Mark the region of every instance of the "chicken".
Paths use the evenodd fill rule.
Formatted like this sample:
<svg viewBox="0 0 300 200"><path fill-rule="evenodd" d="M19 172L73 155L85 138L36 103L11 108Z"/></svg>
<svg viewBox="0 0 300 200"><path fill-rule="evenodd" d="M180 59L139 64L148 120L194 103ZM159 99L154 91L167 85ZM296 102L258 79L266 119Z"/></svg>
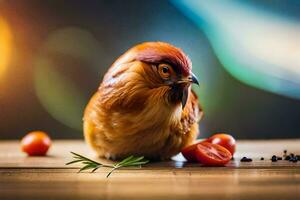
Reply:
<svg viewBox="0 0 300 200"><path fill-rule="evenodd" d="M98 90L89 101L84 113L84 132L85 140L100 157L105 157L109 159L120 159L132 155L142 155L150 159L168 159L172 156L180 152L182 148L192 143L196 138L198 134L198 125L203 113L196 94L191 89L191 84L194 83L198 84L198 80L192 72L192 65L190 60L182 51L182 50L164 42L145 42L130 49L114 62L105 75L103 80Z"/></svg>

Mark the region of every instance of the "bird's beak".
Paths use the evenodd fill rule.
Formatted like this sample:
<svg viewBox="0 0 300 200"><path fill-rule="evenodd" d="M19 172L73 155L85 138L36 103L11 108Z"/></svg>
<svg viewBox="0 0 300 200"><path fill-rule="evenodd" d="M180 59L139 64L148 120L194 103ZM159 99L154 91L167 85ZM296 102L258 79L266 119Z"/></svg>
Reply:
<svg viewBox="0 0 300 200"><path fill-rule="evenodd" d="M195 84L199 85L199 83L198 79L195 74L191 72L190 76L189 76L186 78L182 78L174 82L177 84L179 84L182 86L180 87L181 101L182 109L184 108L186 103L189 96L189 90L191 83L195 83Z"/></svg>
<svg viewBox="0 0 300 200"><path fill-rule="evenodd" d="M178 80L177 83L194 83L198 85L199 85L199 83L198 79L194 73L190 73L192 74L188 77L183 79Z"/></svg>
<svg viewBox="0 0 300 200"><path fill-rule="evenodd" d="M190 83L194 83L198 85L199 85L199 82L197 76L192 72L188 79Z"/></svg>
<svg viewBox="0 0 300 200"><path fill-rule="evenodd" d="M188 97L189 93L189 88L190 84L186 84L188 85L184 85L184 87L182 91L182 96L181 101L182 105L182 109L184 108L187 102ZM191 74L188 78L182 79L176 82L179 83L194 83L198 85L199 85L199 83L198 79L195 74L191 73Z"/></svg>
<svg viewBox="0 0 300 200"><path fill-rule="evenodd" d="M189 79L191 83L195 83L195 84L199 85L199 82L197 76L193 73L191 73L191 77L190 75Z"/></svg>

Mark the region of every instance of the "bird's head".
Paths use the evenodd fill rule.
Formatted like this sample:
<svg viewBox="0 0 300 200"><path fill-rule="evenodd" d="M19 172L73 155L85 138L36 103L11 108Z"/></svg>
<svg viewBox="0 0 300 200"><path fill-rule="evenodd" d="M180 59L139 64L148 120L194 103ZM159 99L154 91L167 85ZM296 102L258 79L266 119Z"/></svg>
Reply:
<svg viewBox="0 0 300 200"><path fill-rule="evenodd" d="M164 42L147 42L135 46L123 54L112 66L104 78L104 83L108 86L118 85L121 87L126 85L133 89L134 88L144 94L155 95L159 95L165 99L169 103L181 103L183 108L185 106L190 90L191 83L199 84L197 77L192 72L192 64L188 56L184 54L182 50ZM151 90L152 92L148 93L144 90ZM153 94L154 91L157 94Z"/></svg>

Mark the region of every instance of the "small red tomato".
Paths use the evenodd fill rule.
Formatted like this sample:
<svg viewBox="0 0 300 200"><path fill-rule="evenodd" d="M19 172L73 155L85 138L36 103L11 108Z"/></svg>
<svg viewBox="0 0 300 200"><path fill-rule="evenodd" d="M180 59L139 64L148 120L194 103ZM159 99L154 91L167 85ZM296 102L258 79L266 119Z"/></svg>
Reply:
<svg viewBox="0 0 300 200"><path fill-rule="evenodd" d="M50 138L45 132L41 131L34 131L29 133L21 139L21 147L22 151L26 153L30 156L42 156L46 154L48 150L51 145L51 140Z"/></svg>
<svg viewBox="0 0 300 200"><path fill-rule="evenodd" d="M195 154L198 161L203 164L209 166L222 166L228 163L232 157L232 154L225 148L219 145L210 143L208 142L200 142L196 147Z"/></svg>
<svg viewBox="0 0 300 200"><path fill-rule="evenodd" d="M197 160L195 153L195 148L196 150L197 143L192 145L191 145L184 148L183 148L181 152L183 156L184 156L187 161L192 162L196 162Z"/></svg>
<svg viewBox="0 0 300 200"><path fill-rule="evenodd" d="M235 152L236 146L236 142L234 138L231 135L223 133L217 133L219 134L215 134L206 140L205 141L205 142L209 142L213 144L217 144L222 146L229 150L232 155L233 156Z"/></svg>

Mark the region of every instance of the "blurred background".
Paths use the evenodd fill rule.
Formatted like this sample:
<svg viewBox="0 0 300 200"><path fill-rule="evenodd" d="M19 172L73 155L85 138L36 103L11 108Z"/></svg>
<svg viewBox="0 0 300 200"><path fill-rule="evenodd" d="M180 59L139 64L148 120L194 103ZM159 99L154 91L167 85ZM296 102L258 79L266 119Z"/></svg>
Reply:
<svg viewBox="0 0 300 200"><path fill-rule="evenodd" d="M300 138L300 1L294 0L284 1L278 0L228 1L174 0L170 1L110 0L103 1L97 0L72 0L68 1L54 0L34 1L0 0L0 139L18 139L31 130L45 130L54 138L82 138L82 120L83 110L92 94L96 91L105 72L117 57L133 45L146 41L165 41L181 48L188 54L193 63L193 70L200 80L200 88L195 87L204 108L205 116L200 126L201 137L205 137L217 131L225 131L240 139Z"/></svg>

